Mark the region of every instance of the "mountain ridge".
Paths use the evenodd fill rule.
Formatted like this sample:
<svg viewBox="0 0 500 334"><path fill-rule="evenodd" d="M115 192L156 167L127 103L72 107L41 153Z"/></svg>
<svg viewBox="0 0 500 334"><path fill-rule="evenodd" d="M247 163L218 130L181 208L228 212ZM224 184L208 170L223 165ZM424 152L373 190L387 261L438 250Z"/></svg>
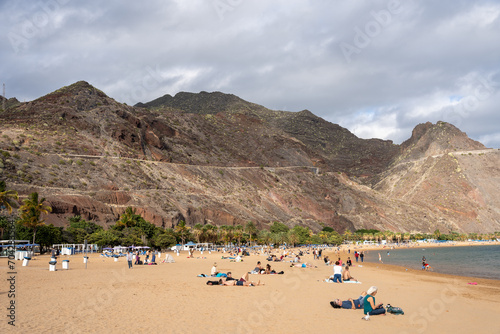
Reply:
<svg viewBox="0 0 500 334"><path fill-rule="evenodd" d="M225 93L179 93L169 99L175 103L131 107L116 101L88 83L80 81L32 101L13 106L0 113L1 126L0 149L0 177L24 196L35 190L41 193L56 210L46 219L60 226L66 224L68 215L78 214L106 226L115 222L128 205L134 207L147 219L160 226L171 227L183 219L190 227L196 223L243 224L251 219L263 229L276 220L290 225L301 224L317 231L324 226L331 226L340 232L362 228L390 229L396 231L432 231L436 229L464 231L499 230L500 213L494 192L496 183L484 179L496 180L499 175L496 150L489 151L450 124L442 122L417 125L409 139L400 145L381 139L361 139L338 125L326 121L307 110L298 112L274 111ZM489 169L483 170L480 161Z"/></svg>

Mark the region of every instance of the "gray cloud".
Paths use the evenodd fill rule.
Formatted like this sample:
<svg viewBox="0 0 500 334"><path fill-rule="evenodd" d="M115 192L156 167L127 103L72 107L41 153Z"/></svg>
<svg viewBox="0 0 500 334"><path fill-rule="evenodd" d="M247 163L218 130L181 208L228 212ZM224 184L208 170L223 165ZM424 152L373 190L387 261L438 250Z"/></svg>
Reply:
<svg viewBox="0 0 500 334"><path fill-rule="evenodd" d="M500 1L374 1L367 2L282 0L278 1L221 0L205 1L149 1L145 2L50 0L27 2L8 0L0 3L1 50L0 82L6 82L8 97L15 96L21 100L30 100L79 80L86 80L119 101L132 104L183 91L223 91L273 109L296 111L308 109L317 115L347 128L360 137L391 139L398 143L408 138L416 124L428 121L449 121L489 147L500 147L500 133L497 107L500 100L500 47L498 41L500 30Z"/></svg>

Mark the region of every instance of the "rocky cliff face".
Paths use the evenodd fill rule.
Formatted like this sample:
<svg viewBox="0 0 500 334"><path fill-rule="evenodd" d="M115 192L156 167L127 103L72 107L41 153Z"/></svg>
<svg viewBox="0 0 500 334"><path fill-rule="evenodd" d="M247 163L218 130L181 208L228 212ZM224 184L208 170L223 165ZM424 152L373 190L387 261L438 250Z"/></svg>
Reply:
<svg viewBox="0 0 500 334"><path fill-rule="evenodd" d="M159 226L173 227L182 219L190 225L201 223L235 225L253 221L263 229L275 220L289 225L302 224L318 232L324 224L342 232L347 229L374 228L382 230L431 232L436 229L474 232L499 231L500 213L496 194L498 175L498 151L486 150L450 124L443 123L418 125L410 139L401 145L395 145L390 141L360 139L338 125L329 123L307 111L295 113L270 110L224 93L180 93L133 107L119 103L85 82L78 82L30 102L10 104L0 115L0 178L23 196L37 190L54 209L45 221L61 226L67 223L67 218L76 214L105 226L113 225L127 206L132 206L146 219Z"/></svg>

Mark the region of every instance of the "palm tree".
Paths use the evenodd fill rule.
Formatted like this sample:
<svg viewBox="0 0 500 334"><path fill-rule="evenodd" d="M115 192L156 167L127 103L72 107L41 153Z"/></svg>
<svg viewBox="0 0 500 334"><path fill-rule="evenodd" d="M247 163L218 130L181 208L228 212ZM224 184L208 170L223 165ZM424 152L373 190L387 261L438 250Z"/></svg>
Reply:
<svg viewBox="0 0 500 334"><path fill-rule="evenodd" d="M207 240L213 243L217 243L218 239L217 238L217 226L211 225L212 224L208 224L203 227L206 240Z"/></svg>
<svg viewBox="0 0 500 334"><path fill-rule="evenodd" d="M402 236L400 232L397 232L395 235L398 245L401 241Z"/></svg>
<svg viewBox="0 0 500 334"><path fill-rule="evenodd" d="M406 242L409 242L411 236L409 232L405 232L407 233L404 233L403 237Z"/></svg>
<svg viewBox="0 0 500 334"><path fill-rule="evenodd" d="M352 233L351 231L346 229L344 233L343 234L344 240L349 241L350 241L352 237Z"/></svg>
<svg viewBox="0 0 500 334"><path fill-rule="evenodd" d="M328 233L324 231L320 231L322 232L319 232L318 237L320 238L322 243L326 243L326 242L328 238Z"/></svg>
<svg viewBox="0 0 500 334"><path fill-rule="evenodd" d="M252 242L252 236L254 236L258 231L253 222L252 221L248 221L245 227L245 230L249 235L250 246Z"/></svg>
<svg viewBox="0 0 500 334"><path fill-rule="evenodd" d="M260 242L269 246L271 241L271 233L267 230L262 230L258 232L258 237Z"/></svg>
<svg viewBox="0 0 500 334"><path fill-rule="evenodd" d="M227 243L227 244L231 243L234 239L234 233L235 227L231 225L227 225L226 228L225 240Z"/></svg>
<svg viewBox="0 0 500 334"><path fill-rule="evenodd" d="M175 227L175 231L181 239L183 245L188 236L189 236L190 231L188 230L190 229L186 224L184 220L181 220L177 226Z"/></svg>
<svg viewBox="0 0 500 334"><path fill-rule="evenodd" d="M143 218L141 216L136 214L136 209L131 207L127 207L125 211L121 216L119 221L115 225L127 227L131 227L135 226L139 218Z"/></svg>
<svg viewBox="0 0 500 334"><path fill-rule="evenodd" d="M380 244L384 236L385 235L381 232L378 232L374 234L374 239L375 237L376 242Z"/></svg>
<svg viewBox="0 0 500 334"><path fill-rule="evenodd" d="M196 239L199 244L200 242L200 240L203 234L203 225L200 223L196 223L198 224L195 224L192 230L192 232Z"/></svg>
<svg viewBox="0 0 500 334"><path fill-rule="evenodd" d="M44 225L44 220L40 219L42 214L47 214L52 211L52 207L44 205L45 198L39 199L39 194L36 192L30 194L29 198L28 198L23 201L24 203L20 208L21 215L20 219L20 223L29 228L33 228L33 244L35 244L36 232L38 227Z"/></svg>
<svg viewBox="0 0 500 334"><path fill-rule="evenodd" d="M388 230L384 232L387 242L388 243L392 243L392 241L394 237L394 233Z"/></svg>
<svg viewBox="0 0 500 334"><path fill-rule="evenodd" d="M4 181L0 181L0 211L4 210L5 209L10 213L12 212L12 208L13 200L18 200L18 194L16 191L12 190L8 190L6 189L6 185Z"/></svg>

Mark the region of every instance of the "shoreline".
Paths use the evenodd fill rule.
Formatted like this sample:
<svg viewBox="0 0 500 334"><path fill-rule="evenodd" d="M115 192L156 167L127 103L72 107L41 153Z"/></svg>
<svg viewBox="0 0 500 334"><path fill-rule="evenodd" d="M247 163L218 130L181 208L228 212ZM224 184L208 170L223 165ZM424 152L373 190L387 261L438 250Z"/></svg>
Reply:
<svg viewBox="0 0 500 334"><path fill-rule="evenodd" d="M479 282L492 285L500 284L500 279L495 279L478 277L457 275L451 274L442 273L431 271L420 270L408 268L399 265L380 263L368 262L364 262L363 265L367 267L372 267L376 268L390 272L406 272L425 277L439 277L447 279L458 279L466 281L472 281Z"/></svg>
<svg viewBox="0 0 500 334"><path fill-rule="evenodd" d="M384 250L385 251L389 250L418 249L435 248L466 247L489 246L500 246L500 242L483 242L472 244L467 243L469 242L462 242L459 244L417 244L410 247L403 246L397 247L391 247L392 245L382 247L378 245L363 245L371 247L363 248L356 247L354 250L359 250L371 252ZM401 268L403 270L413 271L417 273L427 273L435 275L442 275L450 277L467 278L477 280L483 280L500 281L500 278L498 279L481 277L465 275L454 274L450 274L433 271L427 271L408 268L404 265L380 263L375 261L371 262L365 260L364 264L370 264L378 266L388 266L397 268ZM349 247L345 249L341 248L341 253L345 255ZM353 249L351 247L351 254L353 253Z"/></svg>
<svg viewBox="0 0 500 334"><path fill-rule="evenodd" d="M344 244L340 246L342 251L345 247L346 250L352 247L353 250L362 249L378 250L395 249L400 249L417 248L424 247L422 248L456 247L464 247L471 246L469 247L482 246L493 246L495 245L500 246L500 241L479 241L475 242L461 241L452 241L454 242L432 243L423 243L411 242L409 245L403 244L398 245L393 243L385 245L368 245L370 244L362 245L357 245L353 244L349 245Z"/></svg>

